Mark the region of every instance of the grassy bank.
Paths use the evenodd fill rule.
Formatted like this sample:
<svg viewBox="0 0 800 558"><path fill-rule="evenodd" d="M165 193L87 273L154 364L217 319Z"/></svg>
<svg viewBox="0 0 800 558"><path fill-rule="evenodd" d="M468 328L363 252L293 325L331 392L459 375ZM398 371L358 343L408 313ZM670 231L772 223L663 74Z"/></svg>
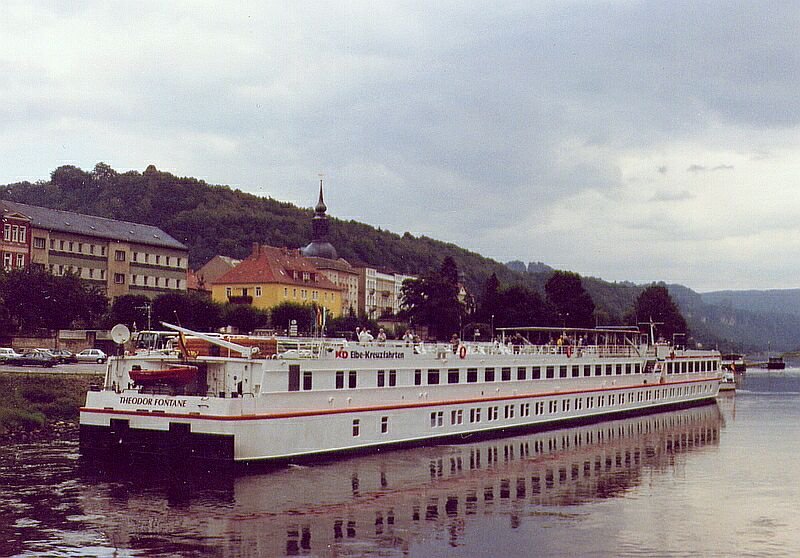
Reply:
<svg viewBox="0 0 800 558"><path fill-rule="evenodd" d="M14 436L26 433L47 432L54 424L77 423L79 408L85 402L85 395L91 383L102 383L102 376L95 374L26 373L0 372L0 437Z"/></svg>

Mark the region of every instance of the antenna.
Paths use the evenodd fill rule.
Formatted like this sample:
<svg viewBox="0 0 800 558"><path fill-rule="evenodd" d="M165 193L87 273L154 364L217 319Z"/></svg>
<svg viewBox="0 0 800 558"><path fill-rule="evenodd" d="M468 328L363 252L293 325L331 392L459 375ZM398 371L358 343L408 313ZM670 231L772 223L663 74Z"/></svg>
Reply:
<svg viewBox="0 0 800 558"><path fill-rule="evenodd" d="M152 303L146 302L143 306L135 307L135 309L140 310L145 310L147 314L147 329L148 331L152 330L151 323L152 307Z"/></svg>
<svg viewBox="0 0 800 558"><path fill-rule="evenodd" d="M664 322L654 322L651 316L649 322L638 322L639 325L649 325L650 331L650 341L652 345L655 345L655 325L664 325Z"/></svg>

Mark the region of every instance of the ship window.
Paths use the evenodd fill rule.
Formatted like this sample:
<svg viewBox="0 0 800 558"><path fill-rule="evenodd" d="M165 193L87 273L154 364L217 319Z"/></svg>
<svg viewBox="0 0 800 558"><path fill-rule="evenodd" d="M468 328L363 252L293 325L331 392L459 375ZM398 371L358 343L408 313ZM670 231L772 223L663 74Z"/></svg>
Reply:
<svg viewBox="0 0 800 558"><path fill-rule="evenodd" d="M626 363L625 368L625 374L631 374L632 372L632 364L630 363Z"/></svg>
<svg viewBox="0 0 800 558"><path fill-rule="evenodd" d="M478 374L477 368L470 368L468 369L467 370L467 382L469 383L473 383L477 382L477 378Z"/></svg>
<svg viewBox="0 0 800 558"><path fill-rule="evenodd" d="M290 365L288 375L288 391L299 391L300 383L300 365Z"/></svg>
<svg viewBox="0 0 800 558"><path fill-rule="evenodd" d="M509 381L511 378L511 368L509 367L503 367L501 370L501 377L502 381Z"/></svg>
<svg viewBox="0 0 800 558"><path fill-rule="evenodd" d="M612 375L613 369L613 365L610 364L606 364L605 369L605 375Z"/></svg>
<svg viewBox="0 0 800 558"><path fill-rule="evenodd" d="M348 386L351 390L357 387L357 371L353 370L351 370L350 372L349 370L348 381Z"/></svg>
<svg viewBox="0 0 800 558"><path fill-rule="evenodd" d="M389 370L389 386L391 387L396 386L397 382L397 374L396 370Z"/></svg>
<svg viewBox="0 0 800 558"><path fill-rule="evenodd" d="M687 373L687 364L689 364L685 361L681 363L681 373Z"/></svg>
<svg viewBox="0 0 800 558"><path fill-rule="evenodd" d="M621 375L622 374L622 370L623 368L621 363L617 364L616 365L616 373L617 375Z"/></svg>
<svg viewBox="0 0 800 558"><path fill-rule="evenodd" d="M641 367L640 363L636 362L634 368L634 372L635 374L639 374L641 371Z"/></svg>
<svg viewBox="0 0 800 558"><path fill-rule="evenodd" d="M384 434L388 432L388 423L389 417L385 416L381 417L380 431Z"/></svg>
<svg viewBox="0 0 800 558"><path fill-rule="evenodd" d="M358 437L360 434L360 419L353 419L352 426L352 433L353 437Z"/></svg>
<svg viewBox="0 0 800 558"><path fill-rule="evenodd" d="M336 371L335 384L335 388L338 389L343 389L344 387L344 371Z"/></svg>
<svg viewBox="0 0 800 558"><path fill-rule="evenodd" d="M431 425L432 428L439 427L443 426L443 411L435 411L430 413Z"/></svg>
<svg viewBox="0 0 800 558"><path fill-rule="evenodd" d="M457 369L449 369L448 372L448 384L455 384L459 383L459 370Z"/></svg>
<svg viewBox="0 0 800 558"><path fill-rule="evenodd" d="M495 379L495 369L493 368L486 368L485 371L485 382L493 382Z"/></svg>
<svg viewBox="0 0 800 558"><path fill-rule="evenodd" d="M590 377L591 375L591 365L584 365L583 372L583 376L586 377Z"/></svg>
<svg viewBox="0 0 800 558"><path fill-rule="evenodd" d="M517 380L525 380L527 376L527 371L525 367L518 367L517 372Z"/></svg>
<svg viewBox="0 0 800 558"><path fill-rule="evenodd" d="M414 376L414 385L421 385L422 375L422 371L419 369L415 369Z"/></svg>
<svg viewBox="0 0 800 558"><path fill-rule="evenodd" d="M559 377L562 378L566 378L567 376L567 366L560 366L559 369Z"/></svg>
<svg viewBox="0 0 800 558"><path fill-rule="evenodd" d="M571 376L575 378L580 376L580 367L577 365L572 365L571 374Z"/></svg>
<svg viewBox="0 0 800 558"><path fill-rule="evenodd" d="M717 369L717 361L712 361L712 371L716 371Z"/></svg>
<svg viewBox="0 0 800 558"><path fill-rule="evenodd" d="M385 370L378 370L377 375L377 387L385 387Z"/></svg>
<svg viewBox="0 0 800 558"><path fill-rule="evenodd" d="M541 378L541 376L540 367L536 366L532 367L532 379L536 380Z"/></svg>
<svg viewBox="0 0 800 558"><path fill-rule="evenodd" d="M308 371L307 371L303 373L303 390L311 390L312 388L312 372Z"/></svg>
<svg viewBox="0 0 800 558"><path fill-rule="evenodd" d="M456 410L452 410L450 420L452 425L458 425L463 424L463 409L458 409Z"/></svg>
<svg viewBox="0 0 800 558"><path fill-rule="evenodd" d="M430 385L434 385L439 384L439 369L429 369L427 376L427 383Z"/></svg>
<svg viewBox="0 0 800 558"><path fill-rule="evenodd" d="M694 371L694 361L689 361L688 366L688 371L689 373L693 373Z"/></svg>
<svg viewBox="0 0 800 558"><path fill-rule="evenodd" d="M520 405L520 416L525 417L531 416L530 415L530 403L524 403Z"/></svg>
<svg viewBox="0 0 800 558"><path fill-rule="evenodd" d="M546 378L550 379L554 378L555 369L554 366L547 366L546 369Z"/></svg>
<svg viewBox="0 0 800 558"><path fill-rule="evenodd" d="M506 405L504 408L504 418L507 419L513 419L515 415L515 406L513 405Z"/></svg>
<svg viewBox="0 0 800 558"><path fill-rule="evenodd" d="M479 408L474 408L470 409L470 422L473 423L477 423L481 422L481 409Z"/></svg>

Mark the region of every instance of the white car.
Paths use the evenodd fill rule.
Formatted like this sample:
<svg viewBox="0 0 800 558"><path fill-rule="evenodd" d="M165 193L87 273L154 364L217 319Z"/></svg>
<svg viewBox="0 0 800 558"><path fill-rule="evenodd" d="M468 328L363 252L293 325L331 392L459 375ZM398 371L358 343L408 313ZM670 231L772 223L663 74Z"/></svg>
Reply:
<svg viewBox="0 0 800 558"><path fill-rule="evenodd" d="M16 352L13 348L0 348L0 362L4 362L6 360L10 358L15 358L21 356L20 354Z"/></svg>
<svg viewBox="0 0 800 558"><path fill-rule="evenodd" d="M86 349L80 352L75 355L79 362L90 362L103 363L107 361L107 356L102 350L93 348L94 349Z"/></svg>

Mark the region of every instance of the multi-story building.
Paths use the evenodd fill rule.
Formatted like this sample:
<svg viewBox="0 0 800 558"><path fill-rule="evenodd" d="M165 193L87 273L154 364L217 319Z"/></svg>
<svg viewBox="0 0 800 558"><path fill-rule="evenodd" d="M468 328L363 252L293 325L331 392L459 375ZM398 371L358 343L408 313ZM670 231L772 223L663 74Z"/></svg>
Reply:
<svg viewBox="0 0 800 558"><path fill-rule="evenodd" d="M195 272L198 290L211 291L211 285L219 278L229 271L237 266L242 261L227 256L217 255L210 260Z"/></svg>
<svg viewBox="0 0 800 558"><path fill-rule="evenodd" d="M30 261L31 239L30 233L30 218L21 212L10 209L3 208L2 215L2 237L0 237L0 261L4 270L19 269L26 268Z"/></svg>
<svg viewBox="0 0 800 558"><path fill-rule="evenodd" d="M305 304L315 304L326 309L330 317L339 317L342 313L342 289L333 283L297 250L261 245L256 243L250 256L212 283L212 300L219 302L229 302L249 304L262 309L268 309L285 302Z"/></svg>
<svg viewBox="0 0 800 558"><path fill-rule="evenodd" d="M356 267L359 275L359 311L371 319L376 319L393 316L399 312L402 299L401 291L404 280L415 279L413 276L380 270L376 268L367 266Z"/></svg>
<svg viewBox="0 0 800 558"><path fill-rule="evenodd" d="M358 300L359 276L357 270L345 260L341 258L334 260L318 257L306 257L324 275L335 285L341 288L343 314L351 314L356 315L358 312Z"/></svg>
<svg viewBox="0 0 800 558"><path fill-rule="evenodd" d="M48 270L55 275L75 274L83 280L98 287L110 298L128 294L138 294L153 298L161 294L187 290L188 248L158 227L0 200L4 222L11 225L11 236L13 240L15 223L19 228L27 218L26 232L28 248L25 264ZM3 258L8 249L3 246Z"/></svg>

